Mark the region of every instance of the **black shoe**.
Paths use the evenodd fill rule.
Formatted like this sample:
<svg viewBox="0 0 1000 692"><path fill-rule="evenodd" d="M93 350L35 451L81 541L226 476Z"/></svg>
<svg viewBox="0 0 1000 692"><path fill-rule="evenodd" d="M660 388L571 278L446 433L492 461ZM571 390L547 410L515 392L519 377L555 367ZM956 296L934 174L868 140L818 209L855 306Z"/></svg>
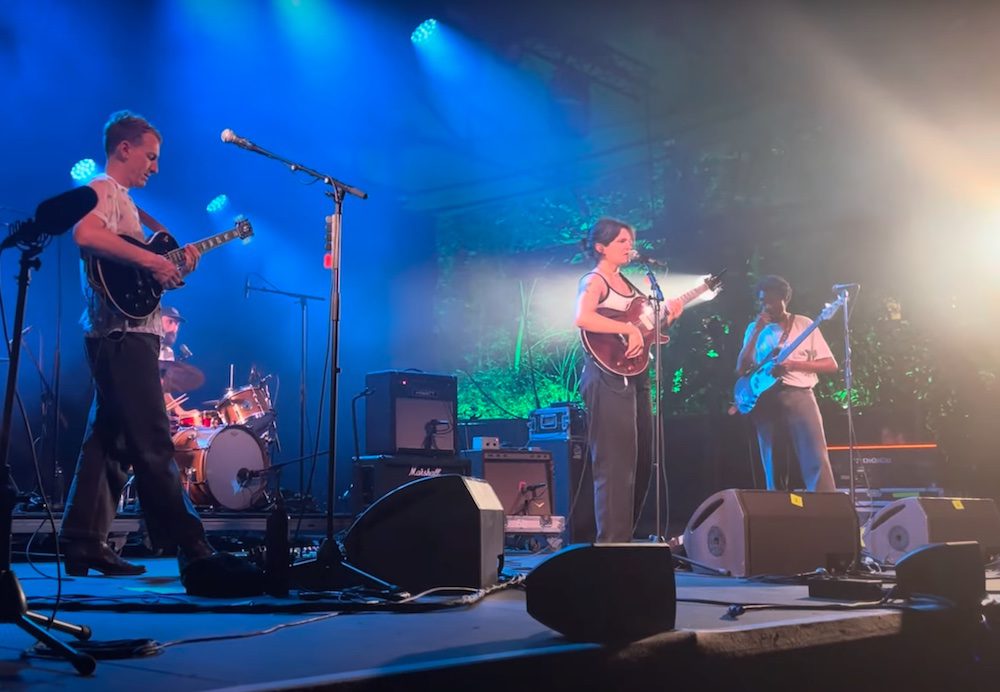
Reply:
<svg viewBox="0 0 1000 692"><path fill-rule="evenodd" d="M247 561L225 552L217 552L209 556L191 560L179 556L180 574L181 581L189 595L208 597L236 598L260 595L264 592L266 584L263 572L259 568Z"/></svg>
<svg viewBox="0 0 1000 692"><path fill-rule="evenodd" d="M116 554L106 542L100 541L74 540L63 545L63 553L65 561L65 572L71 576L87 576L89 570L93 569L107 576L137 576L146 572L146 567L126 561Z"/></svg>

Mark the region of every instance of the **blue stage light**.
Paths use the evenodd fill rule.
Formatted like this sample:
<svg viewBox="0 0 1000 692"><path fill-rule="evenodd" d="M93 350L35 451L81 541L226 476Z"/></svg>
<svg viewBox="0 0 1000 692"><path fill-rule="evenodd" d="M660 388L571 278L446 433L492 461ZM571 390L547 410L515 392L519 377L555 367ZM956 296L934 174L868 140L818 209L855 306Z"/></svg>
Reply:
<svg viewBox="0 0 1000 692"><path fill-rule="evenodd" d="M207 212L212 213L216 213L221 211L227 207L229 202L227 195L221 194L211 200L206 207Z"/></svg>
<svg viewBox="0 0 1000 692"><path fill-rule="evenodd" d="M425 20L411 33L411 41L415 44L420 44L431 38L437 27L437 21L432 18Z"/></svg>
<svg viewBox="0 0 1000 692"><path fill-rule="evenodd" d="M97 173L97 163L92 159L88 158L79 161L71 167L70 175L73 180L80 184L87 184Z"/></svg>

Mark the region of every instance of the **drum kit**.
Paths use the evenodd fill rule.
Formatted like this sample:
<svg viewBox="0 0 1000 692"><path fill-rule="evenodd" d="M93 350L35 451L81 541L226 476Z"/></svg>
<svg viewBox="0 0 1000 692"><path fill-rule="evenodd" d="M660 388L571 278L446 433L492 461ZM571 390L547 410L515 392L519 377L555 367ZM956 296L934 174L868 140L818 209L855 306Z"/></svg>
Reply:
<svg viewBox="0 0 1000 692"><path fill-rule="evenodd" d="M203 403L206 408L179 414L175 411L188 399L186 394L168 400L167 405L177 423L173 438L175 461L180 469L185 487L193 503L200 507L238 511L258 508L270 501L267 492L267 477L270 466L270 447L278 444L276 419L267 382L271 376L260 377L253 369L250 383L241 387L232 387L232 370L230 374L230 386L220 399ZM164 392L185 392L195 390L204 384L205 376L199 369L188 363L173 361L160 361Z"/></svg>

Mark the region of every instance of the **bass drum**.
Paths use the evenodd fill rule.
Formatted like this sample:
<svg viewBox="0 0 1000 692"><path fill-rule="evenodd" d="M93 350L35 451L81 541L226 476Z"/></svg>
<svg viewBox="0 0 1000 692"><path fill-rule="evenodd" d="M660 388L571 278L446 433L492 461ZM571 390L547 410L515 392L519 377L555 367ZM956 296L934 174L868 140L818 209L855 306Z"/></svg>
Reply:
<svg viewBox="0 0 1000 692"><path fill-rule="evenodd" d="M232 510L244 510L256 507L265 501L266 481L265 472L270 466L265 448L258 437L242 426L231 425L219 428L198 427L181 429L173 437L176 462L187 479L186 485L190 498L195 505L219 507Z"/></svg>

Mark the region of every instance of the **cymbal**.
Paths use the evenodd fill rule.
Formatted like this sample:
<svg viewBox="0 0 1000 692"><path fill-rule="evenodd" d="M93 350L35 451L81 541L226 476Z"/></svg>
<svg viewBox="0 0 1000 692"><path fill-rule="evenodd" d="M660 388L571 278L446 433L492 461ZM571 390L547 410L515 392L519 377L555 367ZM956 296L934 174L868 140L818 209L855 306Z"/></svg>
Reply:
<svg viewBox="0 0 1000 692"><path fill-rule="evenodd" d="M161 378L163 382L163 390L169 392L185 392L198 389L204 384L205 376L203 372L195 366L181 362L160 360L159 365Z"/></svg>

